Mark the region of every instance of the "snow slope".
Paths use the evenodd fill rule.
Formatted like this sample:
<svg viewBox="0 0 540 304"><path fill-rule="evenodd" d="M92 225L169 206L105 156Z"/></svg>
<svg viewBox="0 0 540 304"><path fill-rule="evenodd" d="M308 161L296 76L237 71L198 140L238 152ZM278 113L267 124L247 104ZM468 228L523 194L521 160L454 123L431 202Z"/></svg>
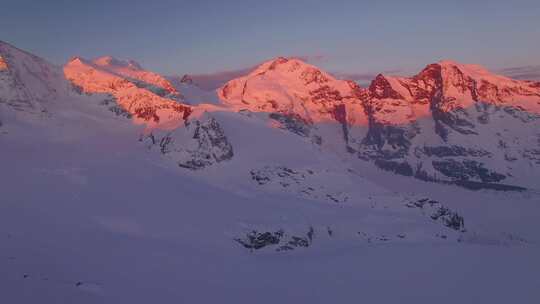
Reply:
<svg viewBox="0 0 540 304"><path fill-rule="evenodd" d="M36 302L47 303L70 302L84 303L211 302L218 301L272 303L277 301L322 303L330 301L355 302L361 299L377 302L427 302L454 303L456 298L440 294L458 294L463 303L485 302L502 303L509 301L534 302L540 298L537 289L538 196L530 194L473 193L448 186L437 189L417 181L407 186L402 198L383 189L396 183L388 173L380 178L387 183L376 186L360 177L339 172L335 166L319 180L309 181L308 186L333 188L335 184L358 191L355 197L341 203L284 193L271 184L260 185L251 178L248 168L255 164L260 168L271 164L319 172L327 157L298 142L298 138L279 130L265 128L260 140L252 145L245 143L245 137L254 138L246 124L259 131L249 120L239 124L225 118L223 124L240 158L199 172L181 170L162 160L160 155L146 150L137 142L138 132L129 121L113 117L99 104L80 105L81 114L59 115L58 121L45 120L31 123L9 122L10 131L0 136L3 153L0 177L4 198L0 215L3 234L0 251L2 298L14 303ZM274 232L282 229L286 234L306 238L311 226L315 231L309 247L299 247L292 251L275 251L276 245L251 252L233 240L253 230ZM423 196L434 197L465 217L467 233L456 232L405 204ZM285 136L285 144L298 155L292 160L284 152L269 156L263 155L271 140Z"/></svg>

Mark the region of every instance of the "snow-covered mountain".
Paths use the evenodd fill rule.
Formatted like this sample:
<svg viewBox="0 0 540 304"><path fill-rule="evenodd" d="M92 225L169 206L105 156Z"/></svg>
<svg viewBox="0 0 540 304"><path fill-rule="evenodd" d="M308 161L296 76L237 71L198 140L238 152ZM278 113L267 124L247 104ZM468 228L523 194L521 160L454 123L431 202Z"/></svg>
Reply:
<svg viewBox="0 0 540 304"><path fill-rule="evenodd" d="M137 64L133 62L126 62L109 57L102 57L92 61L78 57L74 57L64 67L65 75L78 91L89 94L98 93L111 95L113 104L117 104L119 107L112 106L111 110L118 114L122 114L131 117L137 124L143 124L151 128L173 129L183 124L191 112L191 107L180 102L180 94L168 80L158 74L144 70Z"/></svg>
<svg viewBox="0 0 540 304"><path fill-rule="evenodd" d="M514 80L494 74L479 66L458 64L449 60L427 66L418 74L410 78L391 77L380 75L370 85L364 104L370 117L369 134L351 146L361 158L372 160L380 167L402 174L430 180L455 181L466 186L476 187L486 186L490 183L504 183L528 187L537 187L535 180L539 179L540 131L540 83Z"/></svg>
<svg viewBox="0 0 540 304"><path fill-rule="evenodd" d="M57 67L41 58L19 49L7 43L0 41L0 102L8 105L19 110L39 112L44 111L47 103L63 97L67 94L69 86L68 82L64 77L61 68Z"/></svg>
<svg viewBox="0 0 540 304"><path fill-rule="evenodd" d="M335 78L313 66L294 59L279 58L266 63L244 77L232 81L214 93L221 99L205 102L213 93L191 90L196 102L184 92L192 86L142 69L138 63L105 57L92 61L74 57L62 70L34 56L2 43L0 67L0 183L1 187L0 220L0 274L1 298L16 303L50 303L247 302L345 302L359 295L371 302L400 302L406 297L454 304L456 297L439 297L452 285L461 298L490 303L525 302L537 295L535 262L538 255L538 193L531 191L517 192L471 191L451 185L429 183L377 169L372 163L389 170L391 162L414 164L445 160L465 163L474 160L493 167L499 164L497 151L484 136L499 132L510 139L507 150L521 152L538 131L533 91L538 84L527 82L497 82L499 92L513 92L489 103L464 98L481 93L455 93L460 86L434 65L411 79L379 76L368 89ZM533 185L537 171L515 166L511 172L517 179L529 174ZM410 276L419 272L423 274L422 289ZM424 154L415 154L417 148L435 146L440 148L423 149ZM482 123L472 114L485 113ZM519 110L522 96L530 98ZM485 150L493 154L487 155L471 149ZM491 80L485 75L473 81ZM529 164L520 158L515 164Z"/></svg>
<svg viewBox="0 0 540 304"><path fill-rule="evenodd" d="M313 66L296 59L289 59L281 57L262 64L248 75L231 81L219 89L219 96L226 104L238 110L245 109L257 112L276 112L296 116L309 123L319 123L340 120L338 110L345 105L350 106L359 100L359 96L362 92L355 82L339 80ZM362 118L363 111L359 115L358 119Z"/></svg>
<svg viewBox="0 0 540 304"><path fill-rule="evenodd" d="M362 101L365 93L356 83L337 79L315 67L295 58L289 59L280 57L262 64L248 75L231 81L217 91L224 104L237 111L263 112L268 114L274 125L292 132L304 137L309 137L317 144L338 150L345 150L344 140L348 140L350 129L354 128L355 135L359 137L367 132L368 118Z"/></svg>
<svg viewBox="0 0 540 304"><path fill-rule="evenodd" d="M484 187L507 188L491 184L498 183L529 187L537 187L540 145L540 83L514 80L491 73L480 66L464 65L449 61L429 65L416 76L409 78L393 77L378 75L366 90L349 81L337 80L319 69L295 59L278 58L263 64L247 76L230 81L218 91L220 98L233 109L267 113L286 129L303 136L313 135L315 142L324 146L329 141L334 150L348 151L362 159L374 162L379 167L396 173L433 181L451 182L468 187Z"/></svg>

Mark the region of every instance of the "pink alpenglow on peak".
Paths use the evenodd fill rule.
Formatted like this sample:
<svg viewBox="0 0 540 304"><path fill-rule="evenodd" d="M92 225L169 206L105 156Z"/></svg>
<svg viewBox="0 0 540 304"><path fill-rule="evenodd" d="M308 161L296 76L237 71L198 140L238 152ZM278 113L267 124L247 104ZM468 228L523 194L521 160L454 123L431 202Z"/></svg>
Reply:
<svg viewBox="0 0 540 304"><path fill-rule="evenodd" d="M91 94L96 93L103 93L112 95L120 107L125 111L131 115L135 123L143 124L150 128L173 129L183 124L192 111L190 107L175 100L168 95L162 96L155 92L155 88L143 85L131 74L126 71L131 71L131 67L118 68L109 64L102 66L79 57L75 57L63 67L66 78L70 81L83 92ZM146 74L137 74L137 76L146 75L158 75L151 72L141 71ZM99 63L112 62L105 60L100 60Z"/></svg>
<svg viewBox="0 0 540 304"><path fill-rule="evenodd" d="M507 77L495 74L478 65L468 65L447 60L428 65L420 73L410 78L379 75L371 82L366 103L380 122L391 124L398 124L411 122L425 116L430 116L433 110L448 112L472 107L479 102L501 106L515 107L533 113L540 113L540 85L535 82L514 80Z"/></svg>
<svg viewBox="0 0 540 304"><path fill-rule="evenodd" d="M224 104L237 109L246 109L256 112L276 112L296 116L307 122L313 123L330 122L339 122L344 123L348 114L352 115L350 122L357 124L368 124L360 99L364 92L355 82L339 80L314 66L295 58L289 58L279 57L262 64L246 76L230 81L218 90L218 94ZM339 110L346 106L348 111Z"/></svg>
<svg viewBox="0 0 540 304"><path fill-rule="evenodd" d="M150 71L144 70L140 64L132 60L120 60L110 56L105 56L92 60L93 64L101 68L110 72L126 78L130 78L134 82L136 82L138 86L147 88L151 90L155 93L161 96L177 100L181 100L182 96L168 79L158 74Z"/></svg>

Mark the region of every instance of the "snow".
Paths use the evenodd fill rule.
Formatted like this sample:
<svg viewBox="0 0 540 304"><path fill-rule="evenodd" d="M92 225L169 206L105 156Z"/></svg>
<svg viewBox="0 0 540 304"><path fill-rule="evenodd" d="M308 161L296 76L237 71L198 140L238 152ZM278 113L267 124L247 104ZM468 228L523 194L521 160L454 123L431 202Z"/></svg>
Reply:
<svg viewBox="0 0 540 304"><path fill-rule="evenodd" d="M306 120L319 123L326 122L336 122L330 113L338 102L333 96L337 94L343 99L339 103L353 102L358 100L354 95L353 89L349 82L336 79L329 74L313 66L294 58L289 59L280 57L262 64L247 76L234 79L218 90L218 94L223 103L236 110L245 109L258 112L281 112L298 114Z"/></svg>
<svg viewBox="0 0 540 304"><path fill-rule="evenodd" d="M218 92L225 103L206 103L204 96L193 103L193 112L186 121L158 111L164 122L178 122L175 126L150 125L112 114L102 100L111 93L123 107L136 101L151 106L179 103L138 86L116 66L140 69L138 63L115 61L110 56L93 63L77 57L64 68L66 76L90 95L69 92L36 103L45 107L47 115L21 110L8 103L0 103L0 182L2 193L0 207L0 299L12 303L209 303L220 302L293 303L355 303L360 302L399 303L537 303L540 299L538 274L540 193L533 191L518 192L470 191L454 186L423 182L376 169L373 165L343 151L344 144L339 123L330 122L326 107L307 100L303 109L298 104L312 90L320 89L320 83L303 83L312 76L340 92L348 107L349 135L357 140L365 136L367 121L362 105L347 82L341 82L295 59L271 61L244 78L230 82L228 95L224 88ZM138 140L149 131L172 135L178 146L196 149L190 131L197 123L215 119L235 151L232 158L195 171L179 168L176 158ZM322 145L313 144L311 139L271 125L276 122L260 104L273 97L283 106L315 121L316 132L325 139ZM296 246L290 251L277 251L284 242L250 251L237 241L255 230L261 232L283 231L283 240L303 237L309 246ZM452 134L450 139L465 145L491 148L498 141L490 125L479 125L482 133L490 135L483 140ZM464 218L465 228L453 229L432 216L440 204ZM502 135L510 142L521 125L518 120L494 110L493 124L506 126L510 131ZM42 84L54 79L59 89L66 83L48 75L62 75L59 70L36 79L21 76L25 89L41 92ZM50 64L11 50L22 63L34 62L31 71L55 70ZM532 146L536 129L531 127L515 143L519 148ZM440 138L423 133L414 139L422 143L440 143ZM250 106L242 103L239 88L247 83ZM425 117L417 122L423 130L433 130L433 121ZM26 71L22 66L8 63L9 73ZM528 172L534 179L536 167L516 168L516 172ZM414 202L434 201L433 206L417 207ZM0 84L11 82L11 73ZM492 162L502 163L498 153ZM11 86L0 93L12 92Z"/></svg>
<svg viewBox="0 0 540 304"><path fill-rule="evenodd" d="M136 140L137 132L128 121L109 118L97 104L78 105L86 114L67 113L56 121L11 122L9 132L0 137L3 153L0 177L5 199L0 215L3 234L0 249L2 297L12 302L145 303L152 301L214 302L218 301L271 303L296 301L319 303L334 301L430 302L454 303L457 296L464 303L482 302L505 303L509 301L534 302L539 299L536 256L540 253L538 246L538 197L531 194L474 193L456 188L423 183L362 167L354 169L385 187L409 196L427 195L445 202L465 216L470 241L460 243L435 237L436 233L453 234L452 230L432 223L430 219L403 207L391 192L374 189L373 183L357 184L358 200L340 204L307 199L268 190L261 192L242 171L264 159L269 163L284 163L288 158L285 150L263 157L275 139L280 138L279 130L265 128L247 118L231 133L235 124L232 113L224 113L222 120L239 154L236 161L195 175L167 165L157 155L141 149ZM250 253L233 241L242 231L257 228L302 231L314 226L316 234L312 247L287 253L267 251ZM284 146L299 155L286 164L309 168L332 166L333 171L339 170L320 153L304 151L307 147L291 136L285 136ZM359 231L371 234L383 233L390 237L405 232L407 239L369 243ZM343 174L323 177L321 182L341 184L349 178ZM510 233L526 238L527 244L513 242L502 233ZM251 131L261 139L250 146L244 139ZM326 226L333 228L333 238L327 235Z"/></svg>
<svg viewBox="0 0 540 304"><path fill-rule="evenodd" d="M169 77L172 84L178 91L182 92L182 96L184 97L184 102L191 105L208 104L219 104L221 103L215 90L205 90L196 85L197 84L182 83L180 78L176 77Z"/></svg>
<svg viewBox="0 0 540 304"><path fill-rule="evenodd" d="M173 99L161 96L156 93L150 88L142 87L128 78L122 77L121 73L146 79L147 73L141 75L139 70L128 73L122 69L115 69L116 72L111 72L112 67L100 68L99 66L81 58L75 58L63 67L65 75L72 83L80 88L82 92L90 94L95 93L103 93L112 95L117 103L126 111L133 116L133 121L138 124L144 124L148 128L175 129L183 123L184 113L186 107Z"/></svg>

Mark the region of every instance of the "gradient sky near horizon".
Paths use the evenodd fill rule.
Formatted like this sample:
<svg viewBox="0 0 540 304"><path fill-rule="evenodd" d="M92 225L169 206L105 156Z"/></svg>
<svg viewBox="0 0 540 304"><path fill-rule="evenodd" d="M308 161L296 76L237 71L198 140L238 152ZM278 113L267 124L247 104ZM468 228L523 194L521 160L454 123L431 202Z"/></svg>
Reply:
<svg viewBox="0 0 540 304"><path fill-rule="evenodd" d="M386 71L413 71L429 63L443 59L482 64L492 68L534 65L540 65L540 0L427 1L413 0L408 1L300 0L281 1L231 0L211 1L203 0L181 1L95 0L91 1L29 0L0 0L0 39L59 64L76 55L89 58L105 55L137 60L145 67L166 74L205 73L243 68L277 56L299 56L308 58L311 62L332 72L355 73Z"/></svg>

